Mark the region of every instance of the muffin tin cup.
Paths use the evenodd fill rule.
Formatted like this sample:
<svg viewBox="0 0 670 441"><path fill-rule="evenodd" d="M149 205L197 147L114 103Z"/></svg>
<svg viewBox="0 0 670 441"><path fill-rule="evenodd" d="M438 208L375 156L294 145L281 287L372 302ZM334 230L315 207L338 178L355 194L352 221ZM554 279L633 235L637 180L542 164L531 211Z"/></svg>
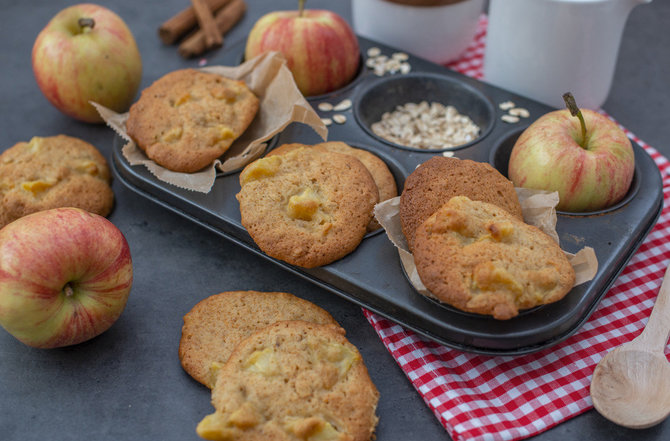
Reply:
<svg viewBox="0 0 670 441"><path fill-rule="evenodd" d="M397 148L432 154L453 150L460 150L479 143L489 134L493 127L495 115L494 106L488 98L475 88L455 79L435 74L414 73L405 75L386 77L378 80L360 90L355 98L354 113L357 122L369 136L378 141ZM439 149L424 149L395 143L376 134L372 129L373 124L381 120L383 114L407 103L418 103L422 101L437 102L454 106L460 114L466 115L480 128L478 136L472 141L451 147Z"/></svg>
<svg viewBox="0 0 670 441"><path fill-rule="evenodd" d="M589 317L653 226L661 211L663 199L661 178L656 164L640 146L634 144L636 167L634 183L625 200L608 210L587 214L559 213L557 229L563 250L573 253L586 246L594 247L599 263L598 272L592 281L575 287L559 302L525 311L513 319L501 321L490 317L464 313L438 304L416 292L404 274L397 250L385 234L368 234L355 251L341 259L326 266L310 269L299 268L269 257L258 248L240 222L239 206L235 197L240 188L237 172L219 176L209 194L196 194L159 181L143 168L130 166L121 153L122 141L116 137L111 165L118 180L144 197L171 210L331 292L381 315L441 344L471 352L495 355L514 355L534 352L551 346L573 335ZM420 100L420 88L431 82L439 91L459 91L459 95L446 94L441 97L459 96L460 112L466 114L477 107L482 133L474 142L451 149L458 158L490 163L506 175L505 155L509 156L513 140L533 120L555 109L410 55L411 74L378 77L362 63L362 71L352 83L332 93L308 99L316 110L321 102L337 103L349 97L355 105L342 113L347 121L329 126L329 139L372 151L386 161L398 182L398 190L402 191L402 181L420 164L442 151L412 149L383 141L370 132L371 119L407 99ZM293 123L276 137L275 145L293 142L311 144L323 142L310 127ZM507 124L500 119L505 113L497 104L510 100L529 111L530 117L517 124ZM209 62L221 65L238 64L245 46L242 42ZM366 54L370 47L379 47L384 55L390 56L399 50L359 37L361 53ZM405 92L387 93L414 80ZM334 112L317 111L321 117L331 117Z"/></svg>
<svg viewBox="0 0 670 441"><path fill-rule="evenodd" d="M528 126L515 130L502 137L492 148L489 160L490 164L499 171L506 177L508 177L508 166L510 155L517 140L523 131ZM588 217L601 215L618 210L627 205L637 194L640 188L640 166L636 163L632 180L629 189L622 199L616 203L612 205L599 210L576 212L557 210L557 214L568 216L583 216Z"/></svg>

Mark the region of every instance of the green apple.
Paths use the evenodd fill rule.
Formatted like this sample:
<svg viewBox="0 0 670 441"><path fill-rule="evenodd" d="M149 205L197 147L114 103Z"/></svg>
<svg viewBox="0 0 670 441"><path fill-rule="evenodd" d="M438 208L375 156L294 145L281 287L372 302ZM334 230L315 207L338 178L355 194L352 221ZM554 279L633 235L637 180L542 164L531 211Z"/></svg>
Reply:
<svg viewBox="0 0 670 441"><path fill-rule="evenodd" d="M299 11L277 11L266 14L255 23L248 37L244 58L249 59L269 51L278 51L283 54L299 89L306 97L326 93L342 87L350 82L358 71L360 60L360 52L357 38L350 26L341 16L329 10L303 10L304 1L301 1Z"/></svg>
<svg viewBox="0 0 670 441"><path fill-rule="evenodd" d="M0 325L16 338L27 345L40 348L51 348L72 345L88 340L104 332L118 319L125 307L132 284L133 274L130 250L123 234L107 218L76 208L58 208L35 213L22 217L0 229Z"/></svg>
<svg viewBox="0 0 670 441"><path fill-rule="evenodd" d="M575 112L565 109L547 113L531 124L519 137L512 150L508 167L508 175L514 186L559 192L558 210L570 212L585 212L601 210L616 204L627 194L633 178L635 166L632 145L625 133L611 120L598 112L583 109L579 118Z"/></svg>
<svg viewBox="0 0 670 441"><path fill-rule="evenodd" d="M79 4L64 9L51 19L37 37L32 50L32 67L38 86L46 98L63 113L82 121L94 123L103 121L89 101L94 101L117 112L125 112L135 97L141 82L142 62L134 37L122 19L109 9L93 4Z"/></svg>

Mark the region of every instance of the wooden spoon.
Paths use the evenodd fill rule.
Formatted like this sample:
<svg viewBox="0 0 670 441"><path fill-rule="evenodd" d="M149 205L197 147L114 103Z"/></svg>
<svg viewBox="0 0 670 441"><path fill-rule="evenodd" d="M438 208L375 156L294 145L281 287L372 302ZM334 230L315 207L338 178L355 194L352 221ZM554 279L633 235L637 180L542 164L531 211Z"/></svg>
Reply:
<svg viewBox="0 0 670 441"><path fill-rule="evenodd" d="M640 335L632 341L616 348L605 356L596 367L593 375L590 392L594 406L598 412L611 421L625 427L639 429L650 427L664 420L670 413L670 364L664 355L664 351L670 332L670 266L666 271L657 299L646 327Z"/></svg>

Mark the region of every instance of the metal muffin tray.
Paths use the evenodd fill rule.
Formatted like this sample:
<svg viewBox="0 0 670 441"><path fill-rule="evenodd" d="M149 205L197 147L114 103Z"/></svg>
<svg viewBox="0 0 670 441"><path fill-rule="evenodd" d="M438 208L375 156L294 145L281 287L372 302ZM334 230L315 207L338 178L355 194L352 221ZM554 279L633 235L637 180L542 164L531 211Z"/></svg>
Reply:
<svg viewBox="0 0 670 441"><path fill-rule="evenodd" d="M407 280L395 248L383 231L369 234L353 253L329 265L312 269L299 268L269 257L258 248L240 222L239 206L235 196L239 190L238 173L220 174L208 195L184 190L158 180L142 166L130 166L121 153L123 141L116 137L113 150L112 168L117 179L132 190L335 294L355 303L441 344L466 351L494 355L514 355L534 352L556 344L576 332L589 317L653 226L663 206L662 183L657 166L639 145L634 144L636 168L632 186L624 201L608 210L583 214L559 213L557 228L563 250L574 252L586 246L594 247L599 263L598 272L592 281L575 287L559 302L525 311L515 318L504 321L459 311L440 304L417 293ZM506 176L508 158L514 142L524 128L541 115L554 109L529 99L465 76L425 60L410 56L411 73L377 76L362 63L361 70L353 82L341 90L308 99L315 109L323 101L335 104L347 98L353 100L354 106L345 112L347 122L329 126L329 140L344 141L353 146L370 150L386 161L395 176L400 191L405 178L420 164L443 151L426 151L398 146L383 140L372 133L370 125L397 105L425 100L452 104L481 127L481 136L473 142L452 149L456 157L490 163ZM273 140L272 147L290 142L317 143L322 141L310 127L293 123ZM497 104L509 100L528 110L531 116L514 125L500 121L504 112ZM216 65L236 65L241 61L244 47L243 41L209 62ZM362 55L371 47L379 47L384 55L392 56L396 49L359 37ZM325 118L333 114L316 111Z"/></svg>

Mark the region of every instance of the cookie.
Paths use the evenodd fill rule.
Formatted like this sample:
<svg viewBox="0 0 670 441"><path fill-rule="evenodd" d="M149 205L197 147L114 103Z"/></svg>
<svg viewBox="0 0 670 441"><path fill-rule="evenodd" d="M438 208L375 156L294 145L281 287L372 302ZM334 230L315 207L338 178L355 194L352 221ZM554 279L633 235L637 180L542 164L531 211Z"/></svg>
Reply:
<svg viewBox="0 0 670 441"><path fill-rule="evenodd" d="M520 309L526 309L560 300L571 290L575 280L575 273L566 256L554 240L536 227L529 225L500 207L484 202L471 200L463 196L456 196L441 207L417 229L413 253L417 271L424 285L436 299L463 311L491 315L497 319L508 319L518 315Z"/></svg>
<svg viewBox="0 0 670 441"><path fill-rule="evenodd" d="M227 440L337 440L366 441L371 439L377 422L376 410L379 394L372 382L359 352L345 337L343 329L330 325L321 325L300 321L284 321L264 328L242 341L219 372L217 381L212 391L212 402L216 412L205 417L197 426L197 434L206 439Z"/></svg>
<svg viewBox="0 0 670 441"><path fill-rule="evenodd" d="M402 230L407 239L410 250L413 250L414 236L416 228L420 225L441 206L455 196L466 196L471 199L491 203L499 206L519 218L523 219L521 207L513 184L489 164L467 160L439 156L435 156L422 164L407 177L400 199L399 213Z"/></svg>
<svg viewBox="0 0 670 441"><path fill-rule="evenodd" d="M48 137L34 137L28 142L19 142L0 154L0 227L28 214L48 209L71 206L104 216L108 215L113 208L114 196L110 186L111 178L107 162L100 152L92 145L80 139L64 135Z"/></svg>
<svg viewBox="0 0 670 441"><path fill-rule="evenodd" d="M261 158L247 165L240 175L241 190L236 196L240 204L241 222L260 249L270 256L297 266L308 268L325 265L341 258L353 251L360 243L373 216L372 210L378 199L378 190L371 175L362 163L353 156L329 151L320 151L305 147L282 154Z"/></svg>
<svg viewBox="0 0 670 441"><path fill-rule="evenodd" d="M197 171L209 165L227 151L231 144L246 130L259 109L259 100L243 82L229 79L216 74L190 69L182 69L167 74L142 91L139 100L131 106L126 124L127 133L146 154L152 160L169 170L188 173Z"/></svg>
<svg viewBox="0 0 670 441"><path fill-rule="evenodd" d="M279 292L233 291L211 296L197 303L185 316L179 348L179 356L183 369L196 380L210 388L214 385L216 370L224 364L238 343L255 331L279 321L292 320L302 320L315 323L338 325L329 313L312 303L287 293Z"/></svg>
<svg viewBox="0 0 670 441"><path fill-rule="evenodd" d="M385 162L376 155L366 150L352 147L343 142L335 141L313 145L313 148L324 148L328 150L351 155L360 160L368 170L372 176L377 186L379 193L379 203L397 196L397 188L395 179ZM269 152L267 156L284 153L305 146L301 144L294 143L292 144L285 144ZM373 218L367 228L368 231L374 231L382 226Z"/></svg>

